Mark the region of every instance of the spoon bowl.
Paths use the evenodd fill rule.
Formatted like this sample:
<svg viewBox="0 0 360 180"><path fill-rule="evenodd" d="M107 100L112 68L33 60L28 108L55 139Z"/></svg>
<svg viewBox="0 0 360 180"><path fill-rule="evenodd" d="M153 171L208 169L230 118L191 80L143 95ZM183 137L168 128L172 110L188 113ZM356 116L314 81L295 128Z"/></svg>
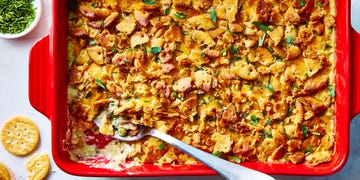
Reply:
<svg viewBox="0 0 360 180"><path fill-rule="evenodd" d="M268 175L258 171L253 170L220 158L216 156L196 148L177 139L161 131L154 128L142 125L138 125L139 132L134 136L123 136L116 130L113 137L119 140L129 142L133 141L137 141L146 136L151 136L156 137L170 144L188 154L203 163L217 172L225 178L233 180L248 179L252 178L262 180L274 180L274 178ZM101 125L100 120L96 119L95 118L94 122L100 129ZM102 117L105 114L101 114Z"/></svg>

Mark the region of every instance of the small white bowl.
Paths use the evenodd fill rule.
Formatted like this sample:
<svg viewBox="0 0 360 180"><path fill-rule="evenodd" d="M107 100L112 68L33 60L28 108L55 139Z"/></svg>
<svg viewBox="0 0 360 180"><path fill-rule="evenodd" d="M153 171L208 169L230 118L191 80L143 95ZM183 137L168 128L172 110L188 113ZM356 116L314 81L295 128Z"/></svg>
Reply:
<svg viewBox="0 0 360 180"><path fill-rule="evenodd" d="M33 0L32 2L34 7L36 8L35 11L36 14L34 19L32 23L31 23L29 27L28 27L23 31L17 34L10 34L8 33L4 34L0 32L0 38L11 39L18 38L23 36L27 34L33 30L37 25L39 23L42 12L42 4L41 0Z"/></svg>

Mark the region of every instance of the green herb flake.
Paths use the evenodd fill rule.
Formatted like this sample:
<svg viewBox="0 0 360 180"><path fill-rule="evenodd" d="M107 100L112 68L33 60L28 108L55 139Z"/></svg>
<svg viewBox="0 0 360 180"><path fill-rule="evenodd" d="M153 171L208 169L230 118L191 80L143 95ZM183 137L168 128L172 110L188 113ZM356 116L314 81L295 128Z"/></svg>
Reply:
<svg viewBox="0 0 360 180"><path fill-rule="evenodd" d="M216 98L216 102L219 106L223 107L223 104L217 99Z"/></svg>
<svg viewBox="0 0 360 180"><path fill-rule="evenodd" d="M266 30L260 38L258 42L258 46L261 47L262 47L265 41L266 35L267 35Z"/></svg>
<svg viewBox="0 0 360 180"><path fill-rule="evenodd" d="M209 102L212 102L213 98L212 100L212 97L209 96L208 99Z"/></svg>
<svg viewBox="0 0 360 180"><path fill-rule="evenodd" d="M173 91L173 97L176 98L177 98L178 95L176 91Z"/></svg>
<svg viewBox="0 0 360 180"><path fill-rule="evenodd" d="M303 150L303 152L305 153L305 157L306 156L311 153L315 151L313 150L312 146L311 144L309 148Z"/></svg>
<svg viewBox="0 0 360 180"><path fill-rule="evenodd" d="M165 142L163 140L162 142L158 147L159 150L164 150L165 148Z"/></svg>
<svg viewBox="0 0 360 180"><path fill-rule="evenodd" d="M230 46L231 51L233 54L237 54L239 52L237 47L235 44L234 46Z"/></svg>
<svg viewBox="0 0 360 180"><path fill-rule="evenodd" d="M101 23L101 27L104 28L104 20L102 18Z"/></svg>
<svg viewBox="0 0 360 180"><path fill-rule="evenodd" d="M119 116L115 115L111 118L111 124L116 127L119 125Z"/></svg>
<svg viewBox="0 0 360 180"><path fill-rule="evenodd" d="M218 76L220 72L219 68L218 70L215 70L217 71L213 74L216 76Z"/></svg>
<svg viewBox="0 0 360 180"><path fill-rule="evenodd" d="M148 53L149 52L155 55L159 54L161 51L161 47L152 47L148 49Z"/></svg>
<svg viewBox="0 0 360 180"><path fill-rule="evenodd" d="M269 119L267 119L266 122L266 124L271 125L272 123L273 122Z"/></svg>
<svg viewBox="0 0 360 180"><path fill-rule="evenodd" d="M92 92L90 91L88 91L85 96L86 99L90 97L92 94Z"/></svg>
<svg viewBox="0 0 360 180"><path fill-rule="evenodd" d="M293 113L294 108L292 104L290 104L290 106L288 110L287 116L291 116Z"/></svg>
<svg viewBox="0 0 360 180"><path fill-rule="evenodd" d="M206 53L201 53L201 58L203 58L204 59L206 55L204 54Z"/></svg>
<svg viewBox="0 0 360 180"><path fill-rule="evenodd" d="M96 40L90 40L89 43L89 45L96 45Z"/></svg>
<svg viewBox="0 0 360 180"><path fill-rule="evenodd" d="M213 22L216 23L217 19L216 14L214 7L211 7L210 10L210 15Z"/></svg>
<svg viewBox="0 0 360 180"><path fill-rule="evenodd" d="M94 8L97 8L98 4L93 2L94 3L89 4Z"/></svg>
<svg viewBox="0 0 360 180"><path fill-rule="evenodd" d="M219 151L215 152L212 153L212 154L218 157L221 157L225 154L223 152Z"/></svg>
<svg viewBox="0 0 360 180"><path fill-rule="evenodd" d="M331 98L332 97L335 97L335 88L331 87L328 88L328 89L330 93Z"/></svg>
<svg viewBox="0 0 360 180"><path fill-rule="evenodd" d="M164 13L166 15L168 15L170 13L170 9L172 4L169 5L169 6L165 8Z"/></svg>
<svg viewBox="0 0 360 180"><path fill-rule="evenodd" d="M273 86L271 85L270 80L270 76L268 79L268 83L266 87L268 89L272 92L274 92Z"/></svg>
<svg viewBox="0 0 360 180"><path fill-rule="evenodd" d="M290 135L285 131L285 135L287 136L288 140L291 140L292 139Z"/></svg>
<svg viewBox="0 0 360 180"><path fill-rule="evenodd" d="M267 130L263 130L261 134L261 137L264 141L265 138L272 138L272 134L271 131Z"/></svg>
<svg viewBox="0 0 360 180"><path fill-rule="evenodd" d="M288 38L286 38L285 42L287 42L285 43L289 45L293 44L294 40L294 38L291 34Z"/></svg>
<svg viewBox="0 0 360 180"><path fill-rule="evenodd" d="M239 157L235 155L232 155L231 158L231 160L237 163L240 163L241 161Z"/></svg>
<svg viewBox="0 0 360 180"><path fill-rule="evenodd" d="M257 125L259 120L259 118L255 117L257 116L251 115L250 119L251 119L253 125Z"/></svg>
<svg viewBox="0 0 360 180"><path fill-rule="evenodd" d="M200 67L196 67L198 71L199 70L204 70L206 69L202 66L198 66Z"/></svg>
<svg viewBox="0 0 360 180"><path fill-rule="evenodd" d="M306 138L308 137L308 127L304 126L306 125L301 125L301 128L303 136Z"/></svg>
<svg viewBox="0 0 360 180"><path fill-rule="evenodd" d="M226 31L227 31L232 35L235 33L231 31L228 24L226 26Z"/></svg>
<svg viewBox="0 0 360 180"><path fill-rule="evenodd" d="M302 88L298 85L294 85L296 86L292 86L292 90L295 89L300 89Z"/></svg>
<svg viewBox="0 0 360 180"><path fill-rule="evenodd" d="M303 7L305 6L305 0L301 0L300 2L300 6Z"/></svg>
<svg viewBox="0 0 360 180"><path fill-rule="evenodd" d="M115 46L112 51L113 55L114 54L118 52L118 46Z"/></svg>
<svg viewBox="0 0 360 180"><path fill-rule="evenodd" d="M151 0L142 0L143 3L146 4L150 5L155 4L155 1Z"/></svg>
<svg viewBox="0 0 360 180"><path fill-rule="evenodd" d="M180 19L184 19L187 15L183 13L176 12L174 15L176 18Z"/></svg>
<svg viewBox="0 0 360 180"><path fill-rule="evenodd" d="M96 84L100 87L105 90L106 89L102 81L101 80L96 78L95 81Z"/></svg>
<svg viewBox="0 0 360 180"><path fill-rule="evenodd" d="M264 30L265 31L271 31L273 30L269 27L261 23L257 22L255 22L251 23L260 29Z"/></svg>

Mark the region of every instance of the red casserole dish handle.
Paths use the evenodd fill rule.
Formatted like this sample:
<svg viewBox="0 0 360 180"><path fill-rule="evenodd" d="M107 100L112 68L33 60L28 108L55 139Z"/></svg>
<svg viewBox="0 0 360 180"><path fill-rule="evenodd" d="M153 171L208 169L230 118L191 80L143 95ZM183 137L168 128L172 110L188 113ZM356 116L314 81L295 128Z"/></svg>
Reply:
<svg viewBox="0 0 360 180"><path fill-rule="evenodd" d="M49 106L51 82L50 58L49 47L49 35L46 35L34 44L30 51L29 58L29 100L31 105L37 110L49 118L50 114L50 109L46 107Z"/></svg>
<svg viewBox="0 0 360 180"><path fill-rule="evenodd" d="M351 50L352 54L351 63L351 79L352 87L350 91L351 92L350 97L351 106L350 108L351 118L354 118L360 111L360 47L360 34L358 33L353 29L351 31Z"/></svg>

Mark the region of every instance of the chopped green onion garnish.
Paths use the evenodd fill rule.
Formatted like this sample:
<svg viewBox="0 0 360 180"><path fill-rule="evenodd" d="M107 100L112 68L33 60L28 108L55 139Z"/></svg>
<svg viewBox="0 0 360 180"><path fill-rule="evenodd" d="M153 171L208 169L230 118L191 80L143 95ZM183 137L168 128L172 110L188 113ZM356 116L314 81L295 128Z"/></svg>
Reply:
<svg viewBox="0 0 360 180"><path fill-rule="evenodd" d="M255 22L251 23L260 29L267 31L271 31L273 30L269 27L261 23L257 22Z"/></svg>
<svg viewBox="0 0 360 180"><path fill-rule="evenodd" d="M230 46L230 48L233 54L237 54L238 53L238 49L236 45L232 46Z"/></svg>
<svg viewBox="0 0 360 180"><path fill-rule="evenodd" d="M89 4L94 8L95 8L99 5L98 4L93 2L94 3Z"/></svg>
<svg viewBox="0 0 360 180"><path fill-rule="evenodd" d="M222 157L223 156L223 152L219 151L215 152L212 153L212 154L218 157Z"/></svg>
<svg viewBox="0 0 360 180"><path fill-rule="evenodd" d="M182 13L176 12L174 15L175 17L180 19L184 19L187 15Z"/></svg>
<svg viewBox="0 0 360 180"><path fill-rule="evenodd" d="M335 97L335 88L331 87L329 88L328 89L330 93L330 96L333 97Z"/></svg>
<svg viewBox="0 0 360 180"><path fill-rule="evenodd" d="M161 51L161 47L152 47L148 49L148 53L149 52L155 55L159 54Z"/></svg>
<svg viewBox="0 0 360 180"><path fill-rule="evenodd" d="M159 146L158 149L160 150L164 150L165 146L165 144L162 140L162 142Z"/></svg>
<svg viewBox="0 0 360 180"><path fill-rule="evenodd" d="M303 151L305 154L306 155L307 155L313 152L314 151L311 145L310 146L309 148L303 150Z"/></svg>
<svg viewBox="0 0 360 180"><path fill-rule="evenodd" d="M215 70L217 71L213 74L216 76L218 76L220 72L219 68L218 70Z"/></svg>
<svg viewBox="0 0 360 180"><path fill-rule="evenodd" d="M239 163L241 162L240 158L238 156L234 155L232 155L231 158L234 162Z"/></svg>
<svg viewBox="0 0 360 180"><path fill-rule="evenodd" d="M114 54L118 52L118 46L115 46L112 51L113 55Z"/></svg>
<svg viewBox="0 0 360 180"><path fill-rule="evenodd" d="M142 0L144 4L149 4L147 5L155 4L155 1L151 0Z"/></svg>
<svg viewBox="0 0 360 180"><path fill-rule="evenodd" d="M266 30L264 33L260 38L258 44L259 47L263 46L266 36L267 32L266 34Z"/></svg>
<svg viewBox="0 0 360 180"><path fill-rule="evenodd" d="M227 31L232 35L235 33L231 31L228 24L226 26L226 31Z"/></svg>
<svg viewBox="0 0 360 180"><path fill-rule="evenodd" d="M210 15L213 22L216 23L217 19L216 14L214 7L211 7L210 10Z"/></svg>
<svg viewBox="0 0 360 180"><path fill-rule="evenodd" d="M301 129L304 136L304 137L308 137L308 127L304 126L306 125L301 125Z"/></svg>
<svg viewBox="0 0 360 180"><path fill-rule="evenodd" d="M301 8L302 7L305 6L305 0L301 0L300 3Z"/></svg>
<svg viewBox="0 0 360 180"><path fill-rule="evenodd" d="M268 83L266 87L268 89L272 92L274 92L274 90L270 82L270 76L268 79Z"/></svg>
<svg viewBox="0 0 360 180"><path fill-rule="evenodd" d="M287 39L286 37L286 41L285 39L286 44L290 45L291 44L294 42L294 38L291 34Z"/></svg>
<svg viewBox="0 0 360 180"><path fill-rule="evenodd" d="M96 40L90 40L89 43L89 45L95 45L96 44Z"/></svg>
<svg viewBox="0 0 360 180"><path fill-rule="evenodd" d="M272 123L270 119L267 119L266 122L266 124L271 125Z"/></svg>
<svg viewBox="0 0 360 180"><path fill-rule="evenodd" d="M250 118L251 120L253 125L257 125L258 124L259 118L258 118L253 115L252 114Z"/></svg>
<svg viewBox="0 0 360 180"><path fill-rule="evenodd" d="M170 9L172 4L169 5L169 6L165 8L164 13L166 15L168 15L170 13Z"/></svg>
<svg viewBox="0 0 360 180"><path fill-rule="evenodd" d="M95 79L95 83L103 89L105 90L106 89L103 83L100 79Z"/></svg>

